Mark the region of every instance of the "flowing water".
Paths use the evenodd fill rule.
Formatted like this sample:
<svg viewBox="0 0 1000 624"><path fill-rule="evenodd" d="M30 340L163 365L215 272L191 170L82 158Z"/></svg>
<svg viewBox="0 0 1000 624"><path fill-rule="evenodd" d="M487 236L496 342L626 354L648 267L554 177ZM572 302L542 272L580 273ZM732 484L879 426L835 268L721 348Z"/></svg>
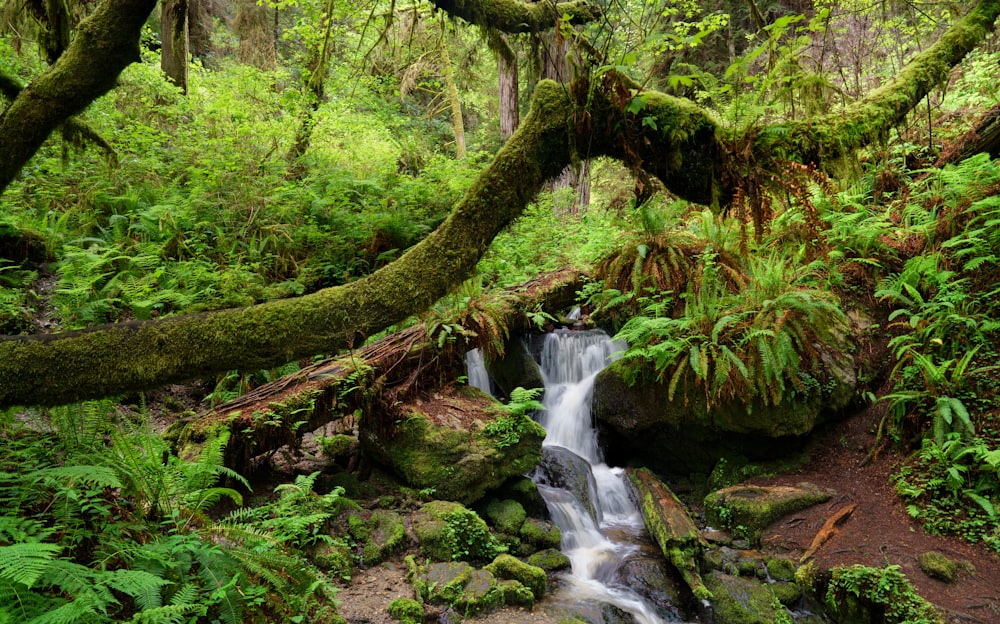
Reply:
<svg viewBox="0 0 1000 624"><path fill-rule="evenodd" d="M594 380L598 373L625 349L624 343L612 341L604 332L559 330L545 335L538 363L545 383L544 410L538 420L548 433L543 446L561 447L584 459L594 476L590 487L593 506L591 510L567 489L547 486L535 475L535 479L546 502L553 520L562 530L562 549L572 562L572 569L564 586L554 598L593 621L602 622L610 604L615 611L627 613L637 624L659 624L666 621L644 598L621 582L620 568L637 554L646 529L641 514L633 501L622 469L609 467L603 460L590 410ZM470 367L470 380L474 377Z"/></svg>

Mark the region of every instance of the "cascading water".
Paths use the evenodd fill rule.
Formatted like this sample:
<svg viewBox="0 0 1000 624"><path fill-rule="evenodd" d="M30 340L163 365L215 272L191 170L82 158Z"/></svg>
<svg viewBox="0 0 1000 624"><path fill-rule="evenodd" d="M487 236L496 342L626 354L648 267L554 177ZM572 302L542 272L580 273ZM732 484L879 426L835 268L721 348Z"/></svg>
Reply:
<svg viewBox="0 0 1000 624"><path fill-rule="evenodd" d="M533 476L546 502L553 520L563 532L562 549L573 565L567 582L554 599L585 615L592 621L603 621L603 612L607 604L628 615L638 624L659 624L665 621L647 601L619 581L619 570L638 551L645 525L631 497L622 469L609 467L603 460L590 410L594 381L598 373L625 349L625 343L612 341L604 332L558 330L545 335L538 363L545 384L544 409L538 420L548 433L544 443L547 457L557 455L589 468L583 501L568 489L548 484L541 468ZM468 358L470 379L481 379L486 370L473 372L473 365L481 365L474 355Z"/></svg>
<svg viewBox="0 0 1000 624"><path fill-rule="evenodd" d="M619 584L610 584L617 569L638 547L618 537L634 538L645 529L641 515L632 500L621 469L611 468L604 463L590 411L594 380L599 372L625 349L625 343L611 341L603 331L559 331L546 334L538 364L545 382L544 411L539 420L548 433L542 445L562 447L584 459L590 466L595 485L594 515L589 514L582 503L566 492L539 485L554 520L563 532L563 550L572 562L572 572L566 592L576 601L610 604L630 614L639 624L657 624L663 621L637 594Z"/></svg>

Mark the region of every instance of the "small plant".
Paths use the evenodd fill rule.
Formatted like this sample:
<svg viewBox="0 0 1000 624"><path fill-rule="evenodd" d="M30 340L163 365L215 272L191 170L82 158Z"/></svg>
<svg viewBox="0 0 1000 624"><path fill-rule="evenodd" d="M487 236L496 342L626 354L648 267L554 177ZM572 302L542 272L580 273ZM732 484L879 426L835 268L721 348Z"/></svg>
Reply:
<svg viewBox="0 0 1000 624"><path fill-rule="evenodd" d="M512 391L508 403L494 408L499 415L485 425L484 432L487 436L494 438L496 447L500 449L516 445L520 442L521 437L525 432L525 428L532 422L528 416L529 412L541 410L545 406L535 398L544 390L542 388L526 389L519 387Z"/></svg>

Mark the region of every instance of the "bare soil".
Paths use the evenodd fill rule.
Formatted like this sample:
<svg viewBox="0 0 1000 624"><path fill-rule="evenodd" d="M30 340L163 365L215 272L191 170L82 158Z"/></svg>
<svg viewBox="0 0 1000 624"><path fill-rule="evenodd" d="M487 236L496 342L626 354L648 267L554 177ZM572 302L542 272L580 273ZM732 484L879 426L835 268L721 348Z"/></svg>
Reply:
<svg viewBox="0 0 1000 624"><path fill-rule="evenodd" d="M806 481L838 492L829 502L787 516L772 525L763 537L764 549L798 559L810 546L817 533L831 516L853 502L858 506L829 540L816 551L814 558L821 569L858 563L875 567L897 564L924 597L943 611L948 622L963 623L1000 623L1000 557L982 545L973 545L959 538L929 535L907 514L904 503L895 492L890 478L904 458L888 453L879 454L869 465L862 465L874 444L877 415L872 411L865 411L834 425L820 435L810 461L795 473L750 481L759 485L791 485ZM929 577L918 567L917 556L929 551L938 551L955 561L970 564L951 584Z"/></svg>

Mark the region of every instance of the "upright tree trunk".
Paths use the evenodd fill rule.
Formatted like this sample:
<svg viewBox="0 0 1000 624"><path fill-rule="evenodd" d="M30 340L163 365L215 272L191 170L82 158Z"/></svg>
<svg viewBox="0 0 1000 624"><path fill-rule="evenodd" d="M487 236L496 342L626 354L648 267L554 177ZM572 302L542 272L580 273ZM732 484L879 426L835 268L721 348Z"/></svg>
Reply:
<svg viewBox="0 0 1000 624"><path fill-rule="evenodd" d="M211 33L212 35L213 17L211 0L188 0L188 36L190 54L194 57L204 60L212 53Z"/></svg>
<svg viewBox="0 0 1000 624"><path fill-rule="evenodd" d="M183 93L187 95L188 87L188 65L189 43L188 10L188 0L162 0L161 19L161 68L171 82L180 87Z"/></svg>
<svg viewBox="0 0 1000 624"><path fill-rule="evenodd" d="M457 86L455 82L453 68L444 38L442 37L440 48L443 70L451 112L452 123L454 132L456 157L463 160L466 156L466 149L463 114Z"/></svg>
<svg viewBox="0 0 1000 624"><path fill-rule="evenodd" d="M506 50L497 53L498 71L499 108L500 124L500 134L503 139L510 137L516 130L519 122L519 86L518 63L516 55L510 47L502 33L499 37L502 43L506 46Z"/></svg>
<svg viewBox="0 0 1000 624"><path fill-rule="evenodd" d="M589 205L590 195L590 175L589 162L585 159L577 166L569 165L555 178L551 180L547 188L553 191L565 188L573 188L573 194L568 204L556 204L553 208L557 213L570 214L577 214L581 208ZM568 83L572 78L568 57L571 52L568 41L557 31L546 35L546 45L544 50L542 78L554 80L561 83Z"/></svg>
<svg viewBox="0 0 1000 624"><path fill-rule="evenodd" d="M269 9L265 6L260 6L253 0L238 0L236 16L233 21L233 27L240 41L236 57L243 63L251 65L264 70L274 70L276 65L275 43L273 39L273 32L269 17Z"/></svg>

